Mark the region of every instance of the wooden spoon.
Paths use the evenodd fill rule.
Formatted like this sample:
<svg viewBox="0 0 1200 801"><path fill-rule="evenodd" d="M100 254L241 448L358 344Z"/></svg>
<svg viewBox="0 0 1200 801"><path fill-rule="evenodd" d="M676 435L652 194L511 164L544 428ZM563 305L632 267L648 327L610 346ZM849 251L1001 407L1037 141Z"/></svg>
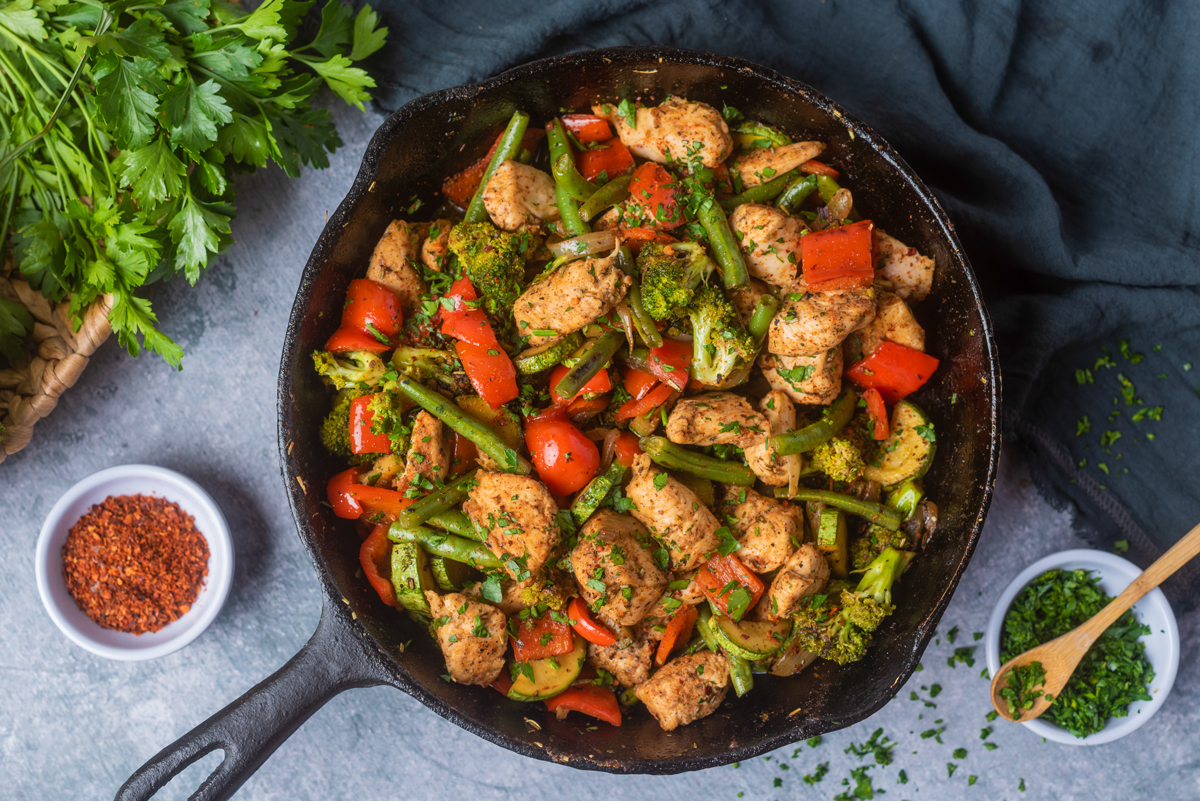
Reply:
<svg viewBox="0 0 1200 801"><path fill-rule="evenodd" d="M1184 565L1200 552L1200 525L1199 524L1135 579L1128 587L1088 621L1064 635L1024 652L1003 664L991 682L991 700L996 711L1007 720L1029 721L1039 717L1052 705L1046 696L1057 697L1065 686L1082 658L1097 638L1137 601ZM1040 688L1044 694L1033 700L1031 708L1020 710L1020 718L1015 718L1010 714L1008 702L999 695L999 691L1007 685L1009 671L1016 667L1028 665L1039 661L1045 670L1044 682Z"/></svg>

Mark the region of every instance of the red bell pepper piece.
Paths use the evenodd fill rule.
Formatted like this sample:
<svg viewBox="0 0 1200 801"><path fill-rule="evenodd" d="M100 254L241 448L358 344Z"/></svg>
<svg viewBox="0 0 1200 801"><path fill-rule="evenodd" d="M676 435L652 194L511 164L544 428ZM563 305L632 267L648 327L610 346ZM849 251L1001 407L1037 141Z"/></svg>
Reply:
<svg viewBox="0 0 1200 801"><path fill-rule="evenodd" d="M577 167L586 180L595 182L602 172L610 180L628 172L634 168L634 160L628 149L619 138L614 137L603 144L600 149L580 151L577 158Z"/></svg>
<svg viewBox="0 0 1200 801"><path fill-rule="evenodd" d="M463 170L447 179L442 185L442 194L458 206L465 208L469 203L480 183L503 132L502 130L486 155ZM521 141L521 146L533 153L544 134L544 130L535 126L528 128Z"/></svg>
<svg viewBox="0 0 1200 801"><path fill-rule="evenodd" d="M586 685L572 688L544 701L547 709L555 714L558 719L564 719L569 711L577 711L619 727L621 723L621 711L616 695L610 690L594 685Z"/></svg>
<svg viewBox="0 0 1200 801"><path fill-rule="evenodd" d="M616 637L610 630L592 618L585 602L581 598L575 597L568 606L568 617L573 630L586 640L601 646L608 646L616 643Z"/></svg>
<svg viewBox="0 0 1200 801"><path fill-rule="evenodd" d="M620 407L615 416L615 421L620 422L640 416L666 402L674 390L669 384L659 384L656 388L650 391L641 400L630 400Z"/></svg>
<svg viewBox="0 0 1200 801"><path fill-rule="evenodd" d="M623 369L624 387L634 400L639 400L649 392L659 383L659 379L653 375L628 366Z"/></svg>
<svg viewBox="0 0 1200 801"><path fill-rule="evenodd" d="M669 622L666 627L663 638L660 642L655 657L655 664L659 666L664 665L671 652L676 648L687 643L690 639L694 625L698 617L696 606L687 606L678 612Z"/></svg>
<svg viewBox="0 0 1200 801"><path fill-rule="evenodd" d="M453 432L454 436L454 451L451 464L450 473L451 477L457 477L467 472L476 465L478 453L477 448L473 442L457 432Z"/></svg>
<svg viewBox="0 0 1200 801"><path fill-rule="evenodd" d="M441 311L443 318L441 333L482 348L500 350L500 345L482 309L471 308L467 303L478 300L478 295L471 281L464 277L453 283L444 297L453 303L454 308L448 310L443 303Z"/></svg>
<svg viewBox="0 0 1200 801"><path fill-rule="evenodd" d="M573 134L580 143L605 142L613 137L612 129L606 120L598 116L587 114L566 114L560 118L564 127Z"/></svg>
<svg viewBox="0 0 1200 801"><path fill-rule="evenodd" d="M454 344L468 378L477 393L494 409L518 397L519 393L516 378L516 369L508 355L498 347L482 347L460 340Z"/></svg>
<svg viewBox="0 0 1200 801"><path fill-rule="evenodd" d="M376 331L394 345L394 337L399 332L403 322L403 316L398 295L391 288L372 280L363 278L352 280L349 285L341 320L341 327L359 330L374 335Z"/></svg>
<svg viewBox="0 0 1200 801"><path fill-rule="evenodd" d="M513 684L513 681L507 669L503 669L497 677L491 684L490 687L507 696L507 695Z"/></svg>
<svg viewBox="0 0 1200 801"><path fill-rule="evenodd" d="M327 496L336 516L347 519L355 519L376 514L396 516L412 503L413 499L407 498L399 491L357 483L359 477L366 468L356 467L342 472L331 478L327 485Z"/></svg>
<svg viewBox="0 0 1200 801"><path fill-rule="evenodd" d="M648 161L641 164L634 172L630 187L630 202L638 204L643 207L646 227L657 229L671 229L683 224L684 219L676 199L676 186L670 173L658 163Z"/></svg>
<svg viewBox="0 0 1200 801"><path fill-rule="evenodd" d="M373 453L390 453L392 444L390 438L385 434L374 434L371 429L374 421L374 415L369 408L369 404L377 395L364 395L354 399L351 403L349 421L349 430L351 445L351 449L354 454Z"/></svg>
<svg viewBox="0 0 1200 801"><path fill-rule="evenodd" d="M646 244L653 242L664 244L671 244L679 241L677 238L649 227L634 227L630 228L622 228L620 233L623 243L636 253Z"/></svg>
<svg viewBox="0 0 1200 801"><path fill-rule="evenodd" d="M868 388L861 394L866 404L868 415L874 424L873 439L878 440L885 440L889 435L889 422L885 403L879 391L874 388Z"/></svg>
<svg viewBox="0 0 1200 801"><path fill-rule="evenodd" d="M708 598L724 613L737 620L757 603L765 588L764 583L733 554L725 555L718 554L712 558L696 572L695 581L700 584ZM735 602L735 614L730 614L729 607L731 600ZM745 595L749 596L748 602L743 606L740 601L745 600Z"/></svg>
<svg viewBox="0 0 1200 801"><path fill-rule="evenodd" d="M802 250L801 255L804 279L810 291L827 291L871 286L874 280L873 243L873 223L867 219L860 222L809 233L801 239Z"/></svg>
<svg viewBox="0 0 1200 801"><path fill-rule="evenodd" d="M811 159L801 164L799 168L802 172L818 175L825 175L836 179L841 176L839 171L815 159Z"/></svg>
<svg viewBox="0 0 1200 801"><path fill-rule="evenodd" d="M893 403L911 394L924 385L937 368L940 360L925 353L885 340L868 356L845 371L845 376L860 388L875 388L886 402Z"/></svg>
<svg viewBox="0 0 1200 801"><path fill-rule="evenodd" d="M566 654L572 650L574 646L571 628L566 622L560 622L553 619L548 610L537 618L529 618L518 622L516 635L511 638L515 661L522 662Z"/></svg>
<svg viewBox="0 0 1200 801"><path fill-rule="evenodd" d="M608 399L603 395L590 399L585 397L581 394L567 405L567 417L577 426L581 426L597 414L604 411L608 406Z"/></svg>
<svg viewBox="0 0 1200 801"><path fill-rule="evenodd" d="M341 353L351 351L366 351L374 353L380 353L393 349L393 345L381 341L373 335L365 331L352 328L342 327L337 330L326 343L325 350L335 353Z"/></svg>
<svg viewBox="0 0 1200 801"><path fill-rule="evenodd" d="M662 381L677 390L682 391L687 385L689 378L689 369L693 348L692 344L668 339L664 339L663 346L656 348L650 349L648 362L652 373Z"/></svg>
<svg viewBox="0 0 1200 801"><path fill-rule="evenodd" d="M617 439L614 458L621 464L627 467L631 467L636 456L643 453L637 436L629 432L622 432Z"/></svg>
<svg viewBox="0 0 1200 801"><path fill-rule="evenodd" d="M558 405L570 403L585 396L596 396L612 391L612 382L607 370L601 370L586 383L572 399L565 398L556 392L557 384L569 373L569 368L564 365L559 365L552 371L549 384L552 404Z"/></svg>
<svg viewBox="0 0 1200 801"><path fill-rule="evenodd" d="M357 479L364 468L354 467L334 475L327 484L327 498L337 517L347 519L358 519L362 514L363 510L361 505L350 493L351 488L357 485Z"/></svg>
<svg viewBox="0 0 1200 801"><path fill-rule="evenodd" d="M384 603L393 607L398 605L393 585L390 578L390 554L392 545L387 536L388 526L384 524L376 526L360 548L359 559L365 577Z"/></svg>

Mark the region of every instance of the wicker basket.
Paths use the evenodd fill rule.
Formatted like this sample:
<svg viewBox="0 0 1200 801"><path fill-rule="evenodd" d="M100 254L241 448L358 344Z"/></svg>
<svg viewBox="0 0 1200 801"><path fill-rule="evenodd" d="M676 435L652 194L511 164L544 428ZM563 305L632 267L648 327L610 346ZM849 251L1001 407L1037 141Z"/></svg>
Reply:
<svg viewBox="0 0 1200 801"><path fill-rule="evenodd" d="M28 358L0 371L0 421L5 426L0 438L0 461L25 447L31 439L34 425L53 411L62 393L75 384L95 350L110 336L111 330L107 317L112 305L112 296L100 296L84 312L82 324L77 332L73 330L67 302L54 307L39 293L19 278L5 277L9 270L0 269L0 295L24 305L33 316L34 326L26 341L33 347Z"/></svg>

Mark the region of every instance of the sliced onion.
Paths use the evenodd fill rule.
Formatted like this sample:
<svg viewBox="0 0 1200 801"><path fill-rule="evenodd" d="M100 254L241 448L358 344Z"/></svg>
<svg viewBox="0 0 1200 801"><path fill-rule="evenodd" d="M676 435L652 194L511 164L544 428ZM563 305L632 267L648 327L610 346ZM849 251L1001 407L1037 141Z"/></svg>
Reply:
<svg viewBox="0 0 1200 801"><path fill-rule="evenodd" d="M590 440L594 442L598 441L605 440L614 429L610 429L605 427L598 427L584 432L585 436Z"/></svg>
<svg viewBox="0 0 1200 801"><path fill-rule="evenodd" d="M831 220L835 220L841 222L847 218L852 208L853 202L851 193L848 189L840 188L830 199L827 206Z"/></svg>
<svg viewBox="0 0 1200 801"><path fill-rule="evenodd" d="M786 456L788 469L788 485L789 497L794 497L798 489L798 482L803 467L802 454Z"/></svg>
<svg viewBox="0 0 1200 801"><path fill-rule="evenodd" d="M557 257L566 256L588 256L614 249L617 243L616 234L611 230L590 233L547 245L548 250Z"/></svg>
<svg viewBox="0 0 1200 801"><path fill-rule="evenodd" d="M602 463L601 470L607 470L615 457L616 450L616 446L621 434L620 430L615 428L608 431L604 438L602 450Z"/></svg>
<svg viewBox="0 0 1200 801"><path fill-rule="evenodd" d="M794 643L774 664L769 671L772 675L783 677L793 676L815 661L816 655L801 648Z"/></svg>

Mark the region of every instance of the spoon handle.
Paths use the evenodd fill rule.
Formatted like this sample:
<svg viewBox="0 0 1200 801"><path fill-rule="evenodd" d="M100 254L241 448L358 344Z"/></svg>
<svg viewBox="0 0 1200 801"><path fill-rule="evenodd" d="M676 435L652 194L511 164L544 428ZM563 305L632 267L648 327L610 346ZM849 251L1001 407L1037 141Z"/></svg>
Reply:
<svg viewBox="0 0 1200 801"><path fill-rule="evenodd" d="M1187 534L1144 571L1122 592L1080 629L1086 629L1093 641L1111 625L1128 609L1150 591L1155 588L1200 552L1200 525L1197 525Z"/></svg>

